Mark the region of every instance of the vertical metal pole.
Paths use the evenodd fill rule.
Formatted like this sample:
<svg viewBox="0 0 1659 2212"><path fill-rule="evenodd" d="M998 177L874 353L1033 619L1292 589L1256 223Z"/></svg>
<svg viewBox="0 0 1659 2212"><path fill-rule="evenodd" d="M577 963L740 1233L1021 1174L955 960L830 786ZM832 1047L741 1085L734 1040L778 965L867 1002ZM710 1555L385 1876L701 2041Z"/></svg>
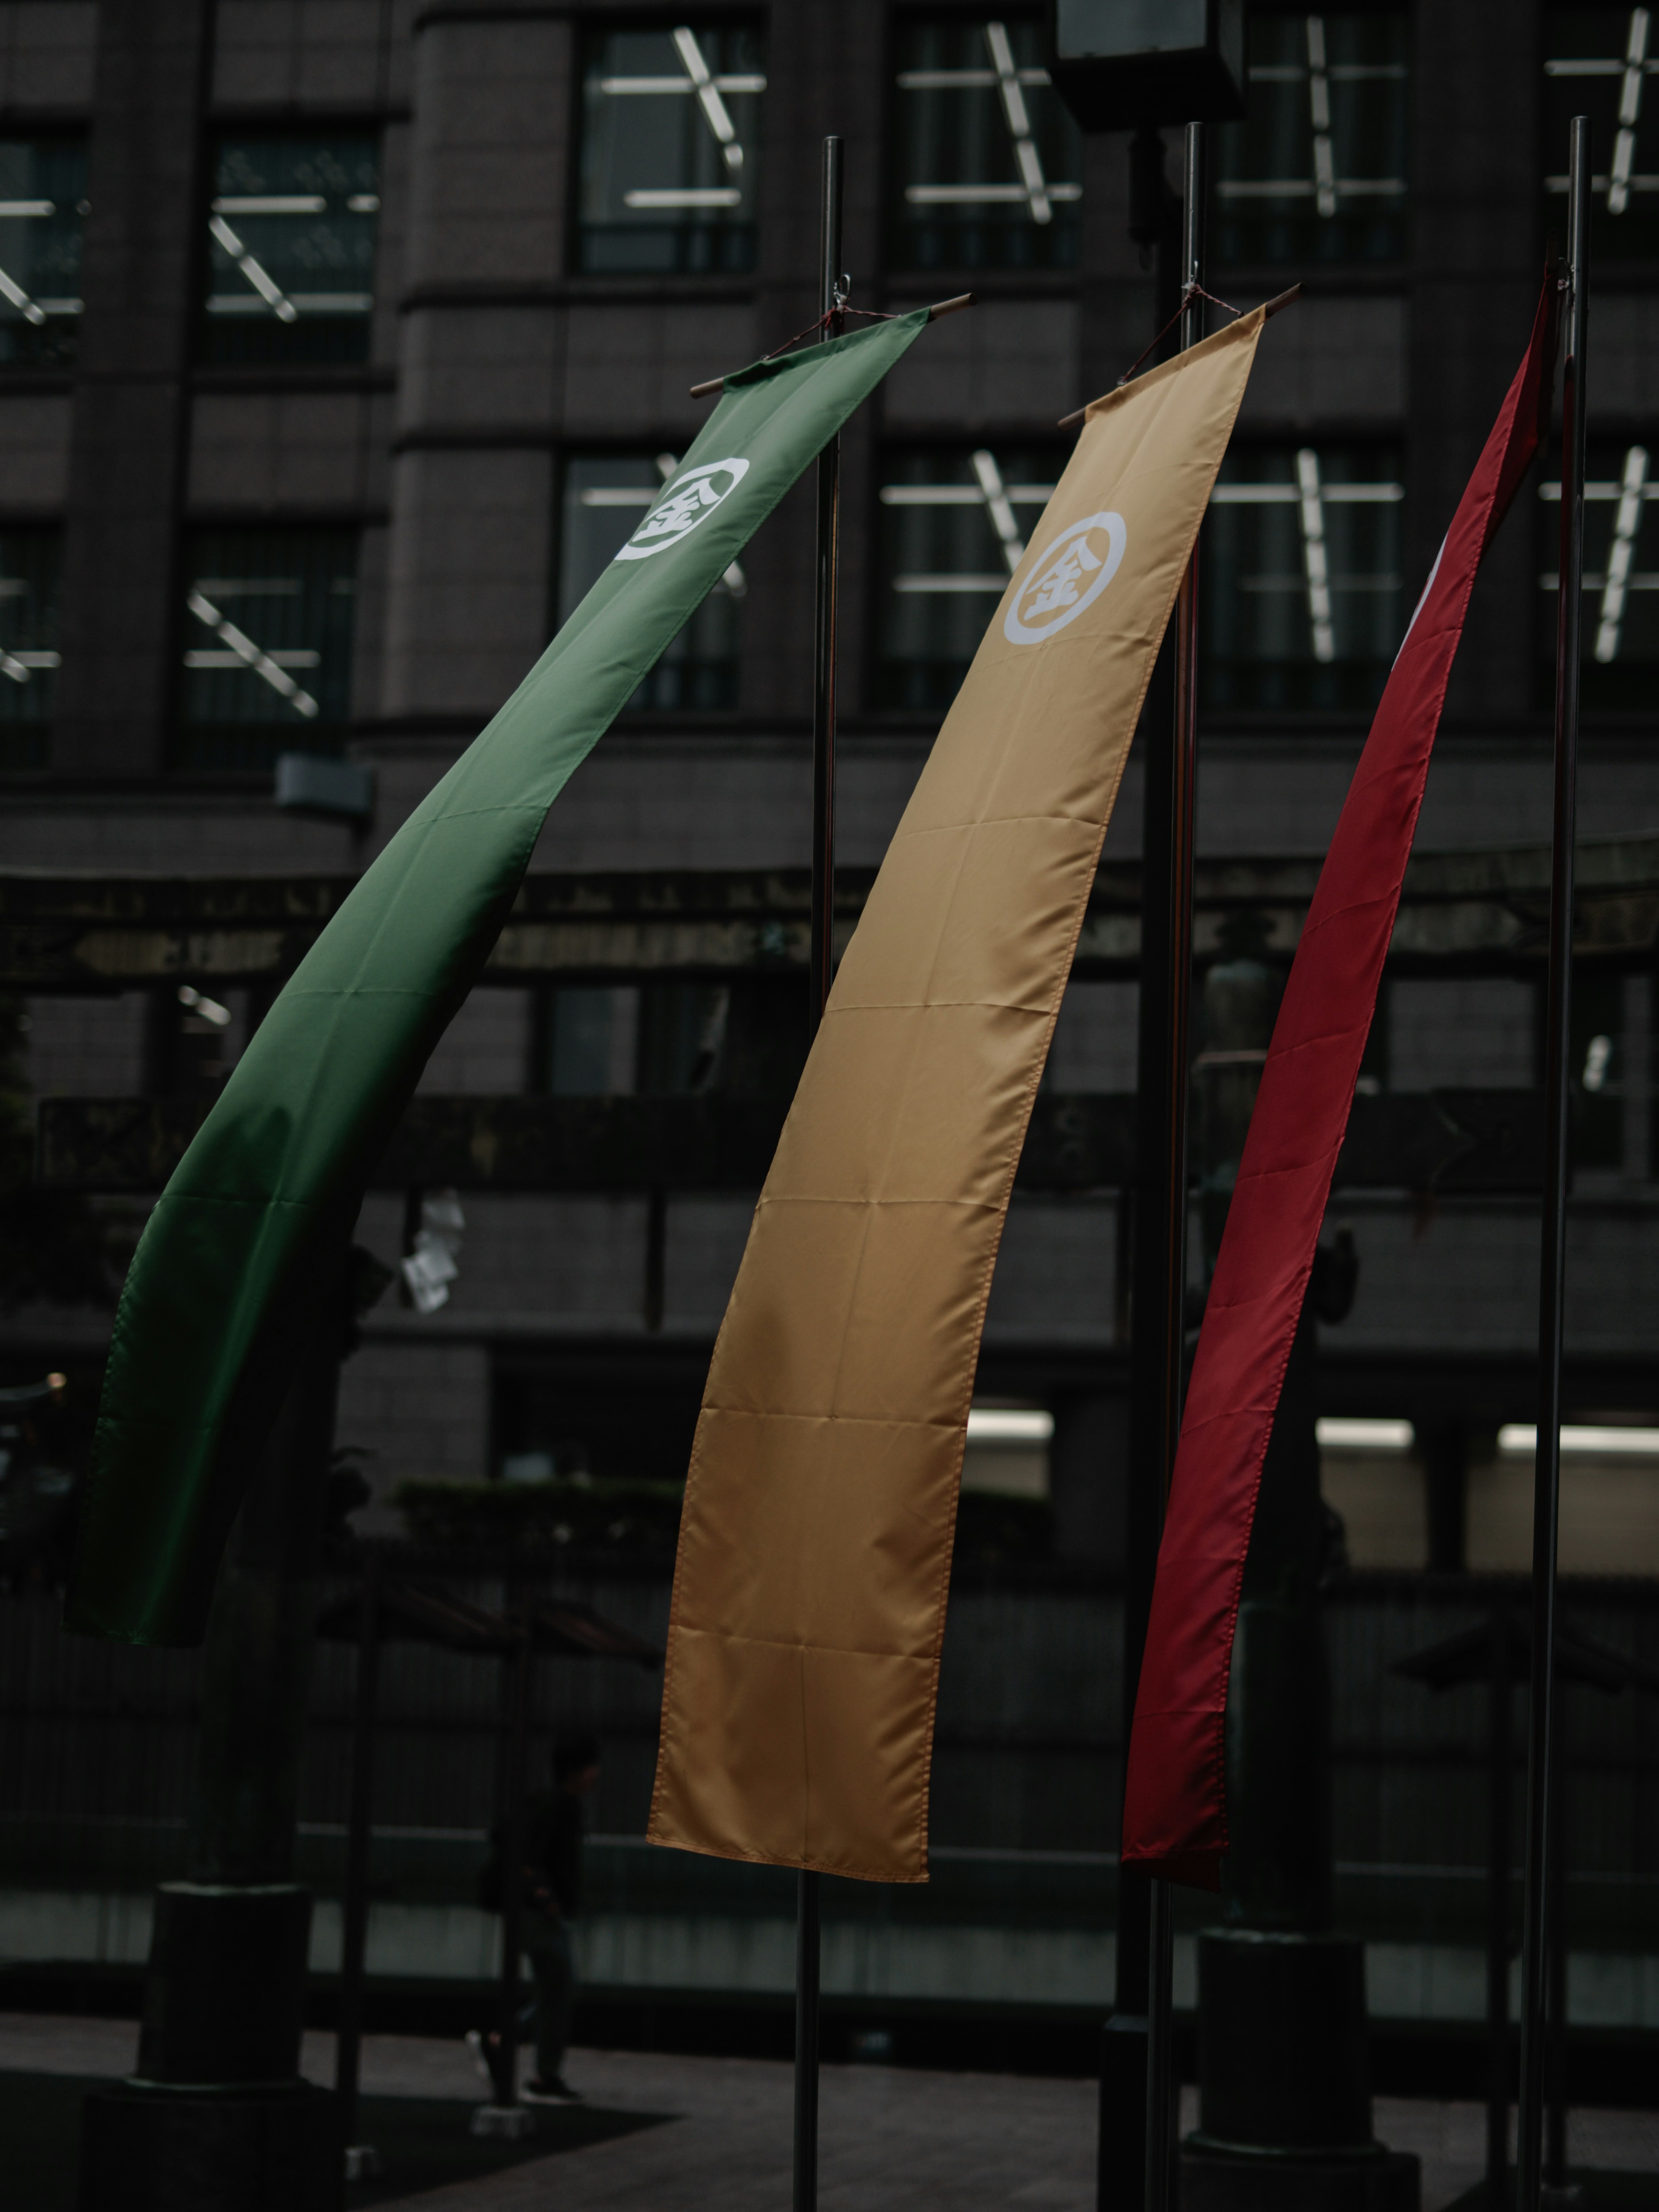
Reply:
<svg viewBox="0 0 1659 2212"><path fill-rule="evenodd" d="M1192 953L1192 911L1197 738L1198 557L1195 550L1181 588L1176 611L1176 702L1171 799L1167 942L1170 949L1164 1079L1168 1100L1163 1236L1166 1303L1162 1318L1163 1476L1166 1497L1178 1441L1182 1404L1188 1230L1187 1119ZM1172 2059L1173 1915L1168 1882L1152 1883L1148 2048L1146 2212L1171 2212L1176 2115ZM1202 283L1204 243L1204 141L1201 124L1187 125L1184 160L1182 350L1198 343L1204 335L1204 304L1194 289Z"/></svg>
<svg viewBox="0 0 1659 2212"><path fill-rule="evenodd" d="M1511 1636L1510 1611L1499 1604L1489 1621L1488 1734L1488 1847L1486 2203L1495 2211L1505 2202L1510 2099L1510 2046L1508 2007L1511 1844L1510 1784L1511 1743Z"/></svg>
<svg viewBox="0 0 1659 2212"><path fill-rule="evenodd" d="M811 922L809 984L809 1037L816 1036L830 988L834 963L836 647L839 504L839 434L822 452L817 464L813 714L813 787ZM820 1877L804 1869L798 1876L793 2171L793 2212L816 2212L817 2196L817 2129L819 2052ZM826 317L824 340L841 335L842 319L836 310L842 273L842 140L831 135L823 143L820 251L820 312Z"/></svg>
<svg viewBox="0 0 1659 2212"><path fill-rule="evenodd" d="M1517 2212L1537 2212L1542 2183L1542 2141L1547 2020L1547 1909L1551 1889L1555 1609L1557 1589L1565 1212L1568 1162L1568 1070L1582 585L1585 406L1584 386L1590 171L1589 119L1572 118L1570 137L1566 337L1564 365L1553 833L1546 1066L1547 1154L1541 1246L1539 1360L1540 1398L1534 1483L1532 1628L1522 1947Z"/></svg>
<svg viewBox="0 0 1659 2212"><path fill-rule="evenodd" d="M1176 744L1174 637L1166 635L1153 670L1136 740L1141 750L1144 793L1135 1164L1132 1181L1121 1194L1119 1248L1127 1268L1130 1470L1125 1538L1122 1646L1121 1742L1127 1746L1155 1576L1163 1508L1164 1408L1158 1369L1165 1293L1161 1178L1167 1116L1164 1036L1168 998L1172 755ZM1143 2212L1146 2187L1146 2077L1152 1930L1152 1884L1139 1869L1119 1868L1117 1887L1115 1992L1102 2042L1097 2185L1097 2212ZM1131 234L1156 254L1152 331L1161 333L1176 317L1182 283L1181 204L1165 183L1164 141L1150 129L1136 135L1130 151Z"/></svg>
<svg viewBox="0 0 1659 2212"><path fill-rule="evenodd" d="M491 2063L498 2107L515 2105L520 2000L520 1958L526 1842L525 1809L531 1677L533 1662L532 1609L526 1600L519 1618L507 1609L516 1642L503 1659L503 1719L501 1942L502 1945L498 2040Z"/></svg>
<svg viewBox="0 0 1659 2212"><path fill-rule="evenodd" d="M349 1808L343 1918L342 1967L337 2036L336 2088L343 2142L359 2172L366 2162L356 2140L366 1936L368 1915L374 1741L380 1650L380 1594L381 1559L373 1546L365 1553L361 1586Z"/></svg>

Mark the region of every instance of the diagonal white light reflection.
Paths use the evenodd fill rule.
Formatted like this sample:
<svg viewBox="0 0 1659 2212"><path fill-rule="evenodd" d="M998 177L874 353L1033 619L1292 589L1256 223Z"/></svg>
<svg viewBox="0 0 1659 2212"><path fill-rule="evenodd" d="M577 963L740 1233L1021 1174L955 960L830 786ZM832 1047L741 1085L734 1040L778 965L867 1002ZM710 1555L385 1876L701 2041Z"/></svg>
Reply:
<svg viewBox="0 0 1659 2212"><path fill-rule="evenodd" d="M1312 449L1302 448L1297 453L1298 511L1303 544L1304 566L1316 661L1327 665L1335 659L1335 647L1321 477L1317 456Z"/></svg>
<svg viewBox="0 0 1659 2212"><path fill-rule="evenodd" d="M222 639L240 662L259 677L307 719L314 719L319 711L317 701L300 685L198 590L192 589L186 599L190 612Z"/></svg>
<svg viewBox="0 0 1659 2212"><path fill-rule="evenodd" d="M1005 24L993 21L984 26L984 36L996 75L998 88L1031 220L1045 225L1052 220L1051 200L1031 131L1029 112Z"/></svg>
<svg viewBox="0 0 1659 2212"><path fill-rule="evenodd" d="M212 235L234 263L242 275L271 308L279 320L289 323L297 320L299 311L222 216L211 215L209 226Z"/></svg>
<svg viewBox="0 0 1659 2212"><path fill-rule="evenodd" d="M1597 664L1608 665L1616 659L1649 469L1649 455L1645 448L1633 445L1626 454L1608 562L1603 582L1599 622L1594 652Z"/></svg>
<svg viewBox="0 0 1659 2212"><path fill-rule="evenodd" d="M731 116L692 29L681 26L672 32L672 41L692 85L702 111L720 147L726 168L734 175L742 170L744 156Z"/></svg>
<svg viewBox="0 0 1659 2212"><path fill-rule="evenodd" d="M1618 116L1619 125L1608 183L1608 212L1615 216L1626 211L1630 196L1636 147L1636 125L1639 118L1650 30L1650 13L1646 8L1632 8L1628 27L1626 55L1621 76Z"/></svg>
<svg viewBox="0 0 1659 2212"><path fill-rule="evenodd" d="M998 464L990 451L982 449L975 452L970 459L986 511L999 538L1010 575L1015 572L1025 550Z"/></svg>

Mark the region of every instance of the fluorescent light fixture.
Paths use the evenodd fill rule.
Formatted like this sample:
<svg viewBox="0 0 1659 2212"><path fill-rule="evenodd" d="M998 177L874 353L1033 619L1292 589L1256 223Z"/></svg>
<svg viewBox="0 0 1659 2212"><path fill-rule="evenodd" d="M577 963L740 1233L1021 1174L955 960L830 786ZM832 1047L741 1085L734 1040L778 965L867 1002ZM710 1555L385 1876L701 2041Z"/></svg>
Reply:
<svg viewBox="0 0 1659 2212"><path fill-rule="evenodd" d="M1322 665L1334 661L1335 647L1320 471L1317 457L1312 448L1300 448L1296 456L1299 492L1299 515L1314 657ZM1309 18L1310 25L1320 19Z"/></svg>
<svg viewBox="0 0 1659 2212"><path fill-rule="evenodd" d="M1006 575L1000 573L934 573L896 575L893 580L892 589L902 595L933 595L992 593L1000 597L1008 581Z"/></svg>
<svg viewBox="0 0 1659 2212"><path fill-rule="evenodd" d="M702 188L634 189L623 193L624 206L637 210L664 210L735 207L740 204L742 194L738 188Z"/></svg>
<svg viewBox="0 0 1659 2212"><path fill-rule="evenodd" d="M257 675L306 719L314 719L319 711L317 701L293 680L273 657L258 647L198 588L188 592L187 602L191 613L222 639L235 661Z"/></svg>
<svg viewBox="0 0 1659 2212"><path fill-rule="evenodd" d="M917 185L906 187L905 198L909 204L924 205L1027 204L1030 194L1024 184L986 183L949 185ZM1081 186L1061 183L1045 185L1047 199L1056 203L1078 201L1081 196Z"/></svg>
<svg viewBox="0 0 1659 2212"><path fill-rule="evenodd" d="M321 194L301 195L254 195L216 198L211 206L216 215L263 216L297 216L325 213L327 207L326 198Z"/></svg>
<svg viewBox="0 0 1659 2212"><path fill-rule="evenodd" d="M654 96L690 94L697 88L689 77L657 76L619 76L599 77L596 84L600 94L611 96ZM757 73L715 75L711 80L713 88L722 94L759 94L766 90L766 76Z"/></svg>
<svg viewBox="0 0 1659 2212"><path fill-rule="evenodd" d="M1395 1453L1409 1452L1416 1437L1413 1423L1401 1419L1338 1417L1319 1418L1316 1425L1316 1442L1322 1449Z"/></svg>
<svg viewBox="0 0 1659 2212"><path fill-rule="evenodd" d="M968 1442L972 1445L1045 1447L1052 1439L1054 1426L1053 1414L1042 1408L975 1407L970 1409L967 1427Z"/></svg>
<svg viewBox="0 0 1659 2212"><path fill-rule="evenodd" d="M961 484L898 484L882 486L878 495L881 504L890 506L952 506L975 507L982 504L983 494L979 489ZM1046 505L1057 488L1054 485L1011 483L1005 486L1005 496L1011 505Z"/></svg>
<svg viewBox="0 0 1659 2212"><path fill-rule="evenodd" d="M0 200L0 220L49 217L55 213L55 204L49 199L16 199L13 200Z"/></svg>
<svg viewBox="0 0 1659 2212"><path fill-rule="evenodd" d="M1564 1454L1607 1457L1659 1456L1659 1428L1563 1424L1560 1445ZM1507 1424L1499 1429L1498 1440L1500 1454L1531 1456L1536 1450L1536 1429L1533 1424Z"/></svg>

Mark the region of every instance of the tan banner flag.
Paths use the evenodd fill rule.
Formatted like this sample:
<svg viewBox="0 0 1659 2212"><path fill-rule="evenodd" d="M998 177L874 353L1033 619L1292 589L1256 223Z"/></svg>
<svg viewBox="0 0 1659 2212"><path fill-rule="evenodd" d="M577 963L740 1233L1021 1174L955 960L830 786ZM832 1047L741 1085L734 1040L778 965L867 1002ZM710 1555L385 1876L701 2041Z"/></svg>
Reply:
<svg viewBox="0 0 1659 2212"><path fill-rule="evenodd" d="M1262 310L1097 403L923 769L839 970L757 1209L711 1365L688 1475L675 1581L650 1839L708 1853L892 1881L926 1881L928 1788L939 1668L962 1458L986 1302L1024 1138L1143 695L1237 412L1264 319Z"/></svg>

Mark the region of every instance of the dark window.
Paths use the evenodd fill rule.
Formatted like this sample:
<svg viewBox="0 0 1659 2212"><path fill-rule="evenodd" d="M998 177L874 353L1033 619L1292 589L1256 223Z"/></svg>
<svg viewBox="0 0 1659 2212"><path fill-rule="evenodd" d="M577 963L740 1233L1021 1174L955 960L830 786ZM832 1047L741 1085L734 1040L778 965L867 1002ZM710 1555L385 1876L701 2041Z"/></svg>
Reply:
<svg viewBox="0 0 1659 2212"><path fill-rule="evenodd" d="M635 1088L639 993L634 987L547 986L541 995L532 1087L553 1096L593 1097L630 1094Z"/></svg>
<svg viewBox="0 0 1659 2212"><path fill-rule="evenodd" d="M0 138L0 364L51 368L68 365L74 358L79 313L86 167L85 144L78 140Z"/></svg>
<svg viewBox="0 0 1659 2212"><path fill-rule="evenodd" d="M1218 135L1216 251L1220 260L1259 262L1373 261L1401 258L1407 246L1408 21L1404 13L1251 13L1249 118L1224 127Z"/></svg>
<svg viewBox="0 0 1659 2212"><path fill-rule="evenodd" d="M356 532L343 529L269 528L195 531L187 538L181 761L202 769L249 769L268 767L284 750L331 751L338 749L349 719L355 603Z"/></svg>
<svg viewBox="0 0 1659 2212"><path fill-rule="evenodd" d="M1585 493L1582 629L1581 701L1589 708L1652 710L1656 694L1655 671L1659 663L1659 523L1654 520L1654 503L1659 494L1646 442L1596 441L1588 449ZM1542 539L1540 584L1542 599L1538 631L1542 695L1553 698L1559 546L1559 478L1541 484Z"/></svg>
<svg viewBox="0 0 1659 2212"><path fill-rule="evenodd" d="M890 453L880 489L881 552L877 692L878 703L891 708L935 709L949 707L1060 474L1060 457L1052 451L930 448Z"/></svg>
<svg viewBox="0 0 1659 2212"><path fill-rule="evenodd" d="M1580 112L1591 118L1593 168L1591 249L1593 258L1651 259L1659 251L1659 92L1651 81L1659 70L1659 46L1648 7L1553 9L1546 15L1543 118L1547 223L1560 239L1565 228L1569 118Z"/></svg>
<svg viewBox="0 0 1659 2212"><path fill-rule="evenodd" d="M59 656L57 647L59 539L54 530L0 530L0 767L21 768L44 765L46 731L52 719Z"/></svg>
<svg viewBox="0 0 1659 2212"><path fill-rule="evenodd" d="M216 362L308 363L360 361L368 356L379 200L379 149L374 138L285 136L227 137L217 145L209 222L210 243L204 343L205 358Z"/></svg>
<svg viewBox="0 0 1659 2212"><path fill-rule="evenodd" d="M653 457L638 453L573 457L564 472L556 620L562 626L641 522L678 466L677 456L665 453ZM735 561L663 654L628 703L633 710L727 711L737 705L742 608L747 584L741 564Z"/></svg>
<svg viewBox="0 0 1659 2212"><path fill-rule="evenodd" d="M901 21L898 31L890 258L896 267L915 270L1047 269L1071 267L1076 260L1082 136L1049 85L1040 23L1024 19L958 20Z"/></svg>
<svg viewBox="0 0 1659 2212"><path fill-rule="evenodd" d="M643 274L738 272L754 266L764 51L758 33L741 25L682 27L590 33L585 49L578 258L583 270Z"/></svg>
<svg viewBox="0 0 1659 2212"><path fill-rule="evenodd" d="M1230 453L1223 465L1205 528L1205 572L1200 602L1205 647L1201 665L1205 704L1224 709L1364 709L1374 706L1399 645L1402 622L1401 485L1397 453L1376 448L1243 447Z"/></svg>

